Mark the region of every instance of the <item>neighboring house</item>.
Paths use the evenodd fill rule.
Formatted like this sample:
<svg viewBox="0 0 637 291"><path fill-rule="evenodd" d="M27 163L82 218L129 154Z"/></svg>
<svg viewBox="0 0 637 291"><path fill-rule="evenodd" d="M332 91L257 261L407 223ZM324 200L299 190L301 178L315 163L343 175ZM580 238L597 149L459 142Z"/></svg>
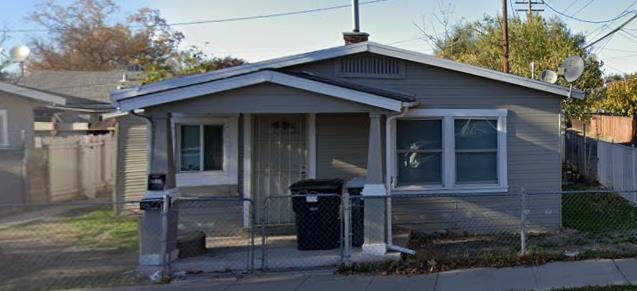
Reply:
<svg viewBox="0 0 637 291"><path fill-rule="evenodd" d="M45 136L53 134L58 135L93 134L102 134L114 130L114 125L112 121L102 121L102 114L115 111L110 99L111 91L139 84L139 80L143 73L135 71L125 71L121 70L109 71L73 71L42 70L28 72L21 82L26 86L56 93L66 97L68 103L63 107L50 107L36 111L36 130L39 135Z"/></svg>
<svg viewBox="0 0 637 291"><path fill-rule="evenodd" d="M129 158L120 160L119 169L135 167L138 180L131 178L128 183L136 186L136 199L144 192L143 168L146 164L146 147L151 146L149 170L153 173L166 174L166 191L147 192L147 196L166 193L232 195L254 199L257 209L262 209L265 196L289 194L287 186L298 180L308 178L344 178L367 176L363 195L418 195L423 197L386 205L380 198L365 201L365 237L364 252L383 252L391 236L392 221L429 231L459 228L475 223L502 223L498 227L511 227L514 219L487 219L495 217L516 217L512 210L519 206L519 191L561 191L560 134L561 99L569 97L584 99L583 92L535 80L442 59L432 56L350 37L346 40L351 44L146 85L113 93L112 98L123 113L142 109L152 125L148 132L143 118L129 116L131 123L125 135L120 131L120 154ZM555 229L560 227L560 195L530 197L528 218L534 226ZM271 211L271 223L293 223L292 209L288 205ZM427 194L445 193L454 198L428 201ZM466 210L461 216L451 216L451 207L456 214L459 207ZM480 195L484 193L503 193L498 197ZM390 220L385 213L393 213Z"/></svg>
<svg viewBox="0 0 637 291"><path fill-rule="evenodd" d="M33 146L35 111L50 106L65 106L66 99L58 95L0 81L0 203L23 203L34 199L27 195L29 186L24 178L28 171L28 164L26 155L27 149Z"/></svg>

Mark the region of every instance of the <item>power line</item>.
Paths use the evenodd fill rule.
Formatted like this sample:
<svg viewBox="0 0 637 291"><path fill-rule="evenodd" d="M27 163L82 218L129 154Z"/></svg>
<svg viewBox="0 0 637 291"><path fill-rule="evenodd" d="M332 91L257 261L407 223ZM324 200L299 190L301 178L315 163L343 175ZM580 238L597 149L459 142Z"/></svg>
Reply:
<svg viewBox="0 0 637 291"><path fill-rule="evenodd" d="M580 12L586 8L596 0L591 0L588 2L583 6L571 15L575 16L580 13Z"/></svg>
<svg viewBox="0 0 637 291"><path fill-rule="evenodd" d="M621 24L621 25L614 29L609 32L600 38L583 47L585 49L594 45L604 39L615 34L615 33L619 31L625 26L635 19L637 18L637 13L631 17L631 18Z"/></svg>
<svg viewBox="0 0 637 291"><path fill-rule="evenodd" d="M552 7L549 3L545 1L544 3L546 7L547 7L554 12L564 17L574 20L587 23L598 24L611 22L622 18L627 15L631 13L634 13L636 11L626 11L629 9L636 4L637 4L637 0L636 0L632 2L632 3L628 8L624 9L622 13L621 13L616 17L611 19L605 20L596 21L583 19L582 18L578 18L574 16L566 14Z"/></svg>
<svg viewBox="0 0 637 291"><path fill-rule="evenodd" d="M205 24L209 24L253 20L278 17L288 16L312 13L341 9L351 7L351 4L340 5L327 7L285 12L250 16L219 19L204 20L198 21L183 22L169 23L168 26L184 26ZM58 31L54 29L9 29L7 30L0 30L0 32L9 33L26 33L45 32ZM389 1L391 0L370 0L372 1L362 2L358 5L365 5ZM147 26L141 25L131 25L130 28L146 28L160 26L158 25L151 25Z"/></svg>

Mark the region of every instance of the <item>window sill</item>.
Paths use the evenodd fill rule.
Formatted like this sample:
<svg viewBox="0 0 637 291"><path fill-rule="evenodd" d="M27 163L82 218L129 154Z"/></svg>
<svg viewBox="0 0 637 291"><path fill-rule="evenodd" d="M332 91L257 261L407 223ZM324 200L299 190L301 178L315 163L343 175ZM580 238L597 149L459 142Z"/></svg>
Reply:
<svg viewBox="0 0 637 291"><path fill-rule="evenodd" d="M416 186L400 187L391 189L391 194L398 194L396 195L405 194L470 194L493 193L505 193L509 191L509 187L505 185L506 186L494 185L464 185L462 186L458 186L454 188L436 188Z"/></svg>

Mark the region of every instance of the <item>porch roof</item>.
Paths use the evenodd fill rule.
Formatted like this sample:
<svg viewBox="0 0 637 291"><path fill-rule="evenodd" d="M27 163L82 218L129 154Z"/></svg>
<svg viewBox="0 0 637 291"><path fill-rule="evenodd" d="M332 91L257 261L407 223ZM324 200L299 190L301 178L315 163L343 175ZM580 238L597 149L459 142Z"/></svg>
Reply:
<svg viewBox="0 0 637 291"><path fill-rule="evenodd" d="M198 84L173 89L169 89L140 96L136 96L119 99L115 98L120 111L128 111L158 106L164 104L198 97L264 83L271 83L325 95L386 110L399 111L405 106L413 106L417 100L411 95L352 83L340 80L331 79L304 72L295 72L267 69L256 71Z"/></svg>

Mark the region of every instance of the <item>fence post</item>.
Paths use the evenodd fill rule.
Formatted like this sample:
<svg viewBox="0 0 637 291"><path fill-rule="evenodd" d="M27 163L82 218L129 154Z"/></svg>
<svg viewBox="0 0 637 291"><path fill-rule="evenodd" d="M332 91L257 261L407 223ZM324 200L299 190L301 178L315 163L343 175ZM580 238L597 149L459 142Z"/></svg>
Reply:
<svg viewBox="0 0 637 291"><path fill-rule="evenodd" d="M522 256L526 255L526 192L524 188L522 188L520 192L520 244L520 256Z"/></svg>
<svg viewBox="0 0 637 291"><path fill-rule="evenodd" d="M632 186L630 190L635 191L636 184L637 184L635 180L637 177L637 175L635 175L635 145L631 143L630 148L630 153L632 164L631 162L630 172L632 180ZM637 203L637 193L633 192L633 203Z"/></svg>
<svg viewBox="0 0 637 291"><path fill-rule="evenodd" d="M251 229L250 258L250 268L249 272L252 273L254 272L255 254L254 250L255 238L255 234L256 228L258 224L256 220L256 212L255 205L253 200L249 200L249 203L251 211L251 220L250 225Z"/></svg>
<svg viewBox="0 0 637 291"><path fill-rule="evenodd" d="M264 199L263 212L262 211L263 216L261 220L262 234L261 261L262 261L261 268L262 270L266 270L267 258L266 244L267 242L267 234L268 216L268 205L270 198L271 197L267 197Z"/></svg>
<svg viewBox="0 0 637 291"><path fill-rule="evenodd" d="M584 162L583 160L584 166L583 165L584 171L584 176L585 174L587 181L590 177L588 169L588 155L587 144L586 139L587 141L587 135L586 130L587 130L585 121L582 122L583 126L583 136L584 156Z"/></svg>
<svg viewBox="0 0 637 291"><path fill-rule="evenodd" d="M166 281L170 279L171 273L171 267L170 265L172 260L171 253L168 248L169 235L168 226L169 228L168 218L170 207L171 200L169 195L165 194L163 197L161 216L162 227L161 230L161 243L160 248L162 272L162 281Z"/></svg>
<svg viewBox="0 0 637 291"><path fill-rule="evenodd" d="M351 250L351 203L349 194L346 190L342 197L343 221L342 241L344 246L342 256L342 260L343 264L349 266L350 262Z"/></svg>

